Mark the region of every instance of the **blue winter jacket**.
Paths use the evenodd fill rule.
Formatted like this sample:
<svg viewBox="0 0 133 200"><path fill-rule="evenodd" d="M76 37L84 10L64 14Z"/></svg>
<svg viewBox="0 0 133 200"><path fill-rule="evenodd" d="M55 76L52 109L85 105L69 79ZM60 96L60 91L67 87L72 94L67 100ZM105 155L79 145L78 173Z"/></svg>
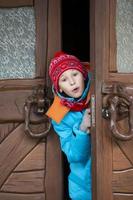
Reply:
<svg viewBox="0 0 133 200"><path fill-rule="evenodd" d="M72 200L91 200L91 148L91 136L85 132L81 131L79 128L79 126L83 117L84 111L86 110L84 110L80 112L74 111L69 111L59 124L52 120L53 127L60 139L61 147L62 151L66 154L68 161L70 165L70 173L68 178L69 190L69 195ZM88 90L89 86L89 82L87 86L87 87L81 98L83 98Z"/></svg>
<svg viewBox="0 0 133 200"><path fill-rule="evenodd" d="M61 147L62 151L66 154L68 161L70 164L70 174L68 178L69 186L69 195L71 199L76 200L91 200L91 141L90 134L86 134L85 132L79 130L79 125L81 122L83 116L83 112L69 112L64 118L61 122L62 123L58 124L54 121L52 121L53 126L60 138Z"/></svg>

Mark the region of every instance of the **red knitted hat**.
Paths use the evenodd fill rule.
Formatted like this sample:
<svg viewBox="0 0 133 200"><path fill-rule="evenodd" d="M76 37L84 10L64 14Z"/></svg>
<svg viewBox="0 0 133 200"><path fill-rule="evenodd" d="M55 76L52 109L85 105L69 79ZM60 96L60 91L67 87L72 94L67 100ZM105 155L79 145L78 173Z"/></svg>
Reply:
<svg viewBox="0 0 133 200"><path fill-rule="evenodd" d="M63 52L57 52L54 57L51 61L49 68L49 75L51 79L53 84L56 91L56 93L59 89L58 86L58 82L59 78L64 71L71 69L75 69L81 72L86 79L87 75L87 72L84 66L83 66L78 58L72 55L69 55Z"/></svg>

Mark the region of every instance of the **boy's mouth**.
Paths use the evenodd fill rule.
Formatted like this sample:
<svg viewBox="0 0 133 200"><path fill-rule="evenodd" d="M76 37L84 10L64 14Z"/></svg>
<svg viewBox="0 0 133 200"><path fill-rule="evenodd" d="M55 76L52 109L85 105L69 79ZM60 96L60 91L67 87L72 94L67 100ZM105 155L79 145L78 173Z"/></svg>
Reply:
<svg viewBox="0 0 133 200"><path fill-rule="evenodd" d="M77 93L79 91L79 87L77 87L73 89L72 92Z"/></svg>

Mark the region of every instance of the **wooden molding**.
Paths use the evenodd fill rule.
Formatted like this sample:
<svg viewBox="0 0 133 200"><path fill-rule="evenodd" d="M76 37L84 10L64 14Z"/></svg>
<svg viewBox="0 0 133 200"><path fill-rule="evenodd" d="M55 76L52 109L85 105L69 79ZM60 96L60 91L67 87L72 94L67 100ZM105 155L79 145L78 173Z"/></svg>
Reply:
<svg viewBox="0 0 133 200"><path fill-rule="evenodd" d="M48 31L48 5L47 0L35 0L34 4L35 8L35 12L36 26L36 44L35 48L36 60L36 77L45 77L46 72L47 56L47 49Z"/></svg>
<svg viewBox="0 0 133 200"><path fill-rule="evenodd" d="M110 59L109 66L109 71L112 72L117 72L117 64L116 60L117 52L116 34L116 28L115 30L116 24L116 0L111 0L110 3L110 41L109 39L110 43L109 46L110 44L109 55L110 53L109 57Z"/></svg>
<svg viewBox="0 0 133 200"><path fill-rule="evenodd" d="M0 0L0 7L3 8L15 7L28 6L33 6L33 0Z"/></svg>

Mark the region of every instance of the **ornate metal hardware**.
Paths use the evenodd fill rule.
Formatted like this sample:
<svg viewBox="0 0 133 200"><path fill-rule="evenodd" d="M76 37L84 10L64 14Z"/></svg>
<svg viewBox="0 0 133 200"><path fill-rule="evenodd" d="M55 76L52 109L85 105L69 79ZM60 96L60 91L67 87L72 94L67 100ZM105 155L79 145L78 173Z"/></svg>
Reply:
<svg viewBox="0 0 133 200"><path fill-rule="evenodd" d="M129 106L129 102L125 96L122 97L122 95L119 95L119 99L118 104L116 108L117 115L116 118L117 116L116 120L118 121L123 119L124 118L128 117L128 112L129 112L128 108ZM105 120L110 120L111 118L111 111L110 104L111 106L111 101L113 101L113 98L115 94L113 95L108 96L108 99L106 96L106 102L105 104L105 100L102 108L102 114L103 118L107 119Z"/></svg>
<svg viewBox="0 0 133 200"><path fill-rule="evenodd" d="M51 127L51 123L49 118L47 116L43 116L44 120L41 120L41 122L45 123L47 128L43 131L39 133L34 133L30 128L30 118L31 110L33 107L33 112L37 115L44 115L44 114L47 110L50 105L50 100L51 99L47 98L47 87L45 90L42 86L38 86L33 90L33 94L30 96L28 98L25 103L24 107L25 121L25 133L29 135L34 138L42 138L46 137Z"/></svg>
<svg viewBox="0 0 133 200"><path fill-rule="evenodd" d="M103 107L102 110L102 117L106 119L107 120L109 120L111 117L111 115L109 107Z"/></svg>
<svg viewBox="0 0 133 200"><path fill-rule="evenodd" d="M133 84L118 83L114 82L116 83L104 83L102 89L103 97L103 101L102 116L106 119L110 120L110 129L114 137L120 140L131 140L129 139L133 138ZM118 128L117 121L118 121L125 118L128 118L129 129L128 132L124 133L121 132Z"/></svg>
<svg viewBox="0 0 133 200"><path fill-rule="evenodd" d="M95 127L95 96L93 93L91 96L91 123L92 127Z"/></svg>

